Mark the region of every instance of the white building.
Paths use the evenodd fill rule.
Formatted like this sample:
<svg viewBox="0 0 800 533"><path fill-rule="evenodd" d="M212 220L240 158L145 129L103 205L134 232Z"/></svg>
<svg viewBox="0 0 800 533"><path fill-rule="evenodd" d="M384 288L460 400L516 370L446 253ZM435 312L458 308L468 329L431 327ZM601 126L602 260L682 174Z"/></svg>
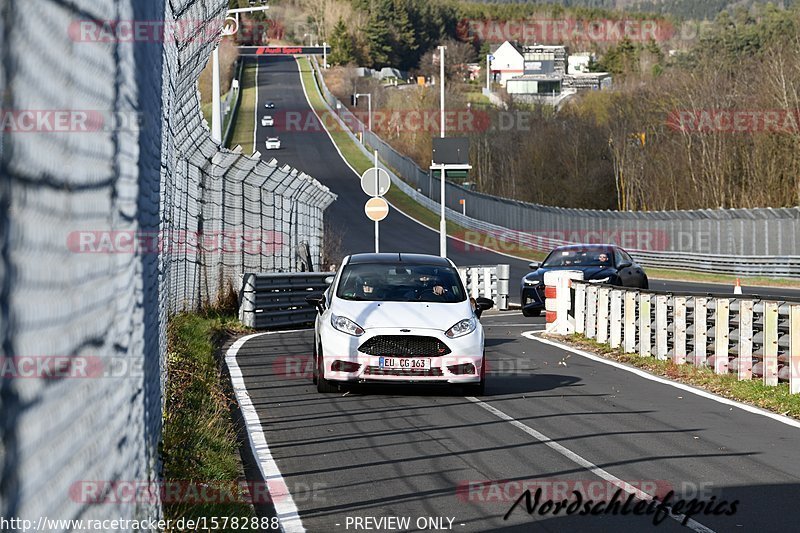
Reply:
<svg viewBox="0 0 800 533"><path fill-rule="evenodd" d="M499 83L505 87L507 81L514 77L524 75L524 60L522 50L507 40L495 50L491 54L493 58L490 62L490 70L493 81Z"/></svg>
<svg viewBox="0 0 800 533"><path fill-rule="evenodd" d="M590 72L589 67L591 63L594 59L594 55L588 52L582 52L568 56L568 70L567 74L573 74L588 73Z"/></svg>

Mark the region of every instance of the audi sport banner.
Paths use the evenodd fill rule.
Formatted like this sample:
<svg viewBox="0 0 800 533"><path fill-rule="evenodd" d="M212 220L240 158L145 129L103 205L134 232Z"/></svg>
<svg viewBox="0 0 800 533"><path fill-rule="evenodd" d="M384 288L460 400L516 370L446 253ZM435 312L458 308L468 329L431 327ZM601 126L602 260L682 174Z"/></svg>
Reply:
<svg viewBox="0 0 800 533"><path fill-rule="evenodd" d="M239 47L240 55L248 56L257 55L320 55L324 53L324 48L327 48L327 53L330 53L330 47L315 46L311 47L303 46L246 46Z"/></svg>

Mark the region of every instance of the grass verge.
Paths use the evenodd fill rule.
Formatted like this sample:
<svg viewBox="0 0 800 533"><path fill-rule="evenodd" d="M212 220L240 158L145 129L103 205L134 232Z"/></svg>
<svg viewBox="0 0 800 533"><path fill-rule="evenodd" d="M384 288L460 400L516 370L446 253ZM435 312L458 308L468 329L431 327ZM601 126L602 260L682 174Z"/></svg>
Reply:
<svg viewBox="0 0 800 533"><path fill-rule="evenodd" d="M627 354L603 344L598 343L581 335L573 335L566 338L550 337L559 342L563 342L586 351L605 357L671 380L696 387L729 399L737 401L800 420L800 395L790 395L788 384L782 383L777 386L766 386L760 380L739 381L735 374L717 375L709 367L699 367L689 364L678 365L670 360L662 361L652 357L643 357L636 354Z"/></svg>
<svg viewBox="0 0 800 533"><path fill-rule="evenodd" d="M170 486L197 488L199 494L187 491L185 501L168 501L164 503L164 517L173 519L209 516L250 518L256 516L246 494L240 492L241 470L237 434L231 416L231 408L236 404L222 371L222 363L217 356L224 341L232 334L244 332L233 313L210 311L203 314L180 314L171 319L168 328L167 384L162 446L162 453L165 483ZM209 495L221 493L232 497L216 498L221 501L202 502L200 488L209 486Z"/></svg>
<svg viewBox="0 0 800 533"><path fill-rule="evenodd" d="M235 120L229 148L233 148L240 145L245 153L251 154L256 151L253 141L253 136L255 128L255 110L257 94L256 77L257 66L255 62L247 60L243 68L242 79L240 83L241 92L240 96L241 100L238 112L232 120Z"/></svg>
<svg viewBox="0 0 800 533"><path fill-rule="evenodd" d="M471 230L447 220L447 230L449 235L494 251L511 255L524 260L542 261L548 254L492 235ZM384 197L400 211L438 232L439 215L426 208L394 186ZM333 122L337 127L329 127L329 132L345 158L357 172L362 173L372 166L372 162L362 152L348 134L340 129L337 121L326 121L326 125ZM686 271L676 271L647 268L650 279L660 279L728 284L733 285L737 276L697 273ZM306 58L297 58L300 68L307 94L313 108L319 113L329 113L328 109L321 96L315 80L315 72ZM800 287L800 283L795 280L780 278L752 277L739 277L744 283L754 286L791 287ZM476 97L475 102L481 101Z"/></svg>

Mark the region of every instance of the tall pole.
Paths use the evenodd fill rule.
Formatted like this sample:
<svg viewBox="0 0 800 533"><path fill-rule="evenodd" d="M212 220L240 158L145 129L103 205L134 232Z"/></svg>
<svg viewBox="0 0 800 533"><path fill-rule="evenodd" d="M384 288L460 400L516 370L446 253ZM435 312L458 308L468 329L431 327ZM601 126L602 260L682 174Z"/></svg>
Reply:
<svg viewBox="0 0 800 533"><path fill-rule="evenodd" d="M445 210L445 165L440 165L440 255L447 258L447 240ZM440 74L440 133L441 139L445 137L445 46L439 46Z"/></svg>
<svg viewBox="0 0 800 533"><path fill-rule="evenodd" d="M371 98L371 94L367 94L368 100L368 128L371 133L372 131L372 113Z"/></svg>
<svg viewBox="0 0 800 533"><path fill-rule="evenodd" d="M378 150L376 149L374 153L375 180L375 194L379 196L379 182L378 159ZM379 253L379 222L376 220L374 223L375 250L375 253Z"/></svg>
<svg viewBox="0 0 800 533"><path fill-rule="evenodd" d="M490 67L490 62L491 54L490 54L486 56L486 85L487 93L491 92L490 73L491 72Z"/></svg>
<svg viewBox="0 0 800 533"><path fill-rule="evenodd" d="M327 70L327 43L323 41L323 68Z"/></svg>
<svg viewBox="0 0 800 533"><path fill-rule="evenodd" d="M213 50L212 57L212 130L211 135L214 142L220 145L222 136L221 111L221 95L220 80L219 57L219 50L218 47Z"/></svg>

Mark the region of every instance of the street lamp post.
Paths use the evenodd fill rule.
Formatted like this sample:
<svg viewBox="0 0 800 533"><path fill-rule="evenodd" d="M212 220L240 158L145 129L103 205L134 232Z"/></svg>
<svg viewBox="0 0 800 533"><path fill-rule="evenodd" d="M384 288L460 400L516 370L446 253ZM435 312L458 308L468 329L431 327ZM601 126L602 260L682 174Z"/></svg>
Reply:
<svg viewBox="0 0 800 533"><path fill-rule="evenodd" d="M491 80L490 82L491 71L490 62L494 59L493 55L489 54L486 57L486 85L487 93L491 93Z"/></svg>
<svg viewBox="0 0 800 533"><path fill-rule="evenodd" d="M221 97L219 59L219 49L217 46L212 53L212 115L211 134L212 138L217 144L221 144L222 140ZM226 22L230 22L233 24L226 24L222 30L222 36L231 36L237 34L239 27L239 15L242 13L263 12L268 10L270 6L261 6L259 7L232 9L227 12L227 17Z"/></svg>
<svg viewBox="0 0 800 533"><path fill-rule="evenodd" d="M445 211L445 169L442 165L440 172L440 256L447 257L447 241ZM440 137L445 138L445 46L439 46L440 86Z"/></svg>

